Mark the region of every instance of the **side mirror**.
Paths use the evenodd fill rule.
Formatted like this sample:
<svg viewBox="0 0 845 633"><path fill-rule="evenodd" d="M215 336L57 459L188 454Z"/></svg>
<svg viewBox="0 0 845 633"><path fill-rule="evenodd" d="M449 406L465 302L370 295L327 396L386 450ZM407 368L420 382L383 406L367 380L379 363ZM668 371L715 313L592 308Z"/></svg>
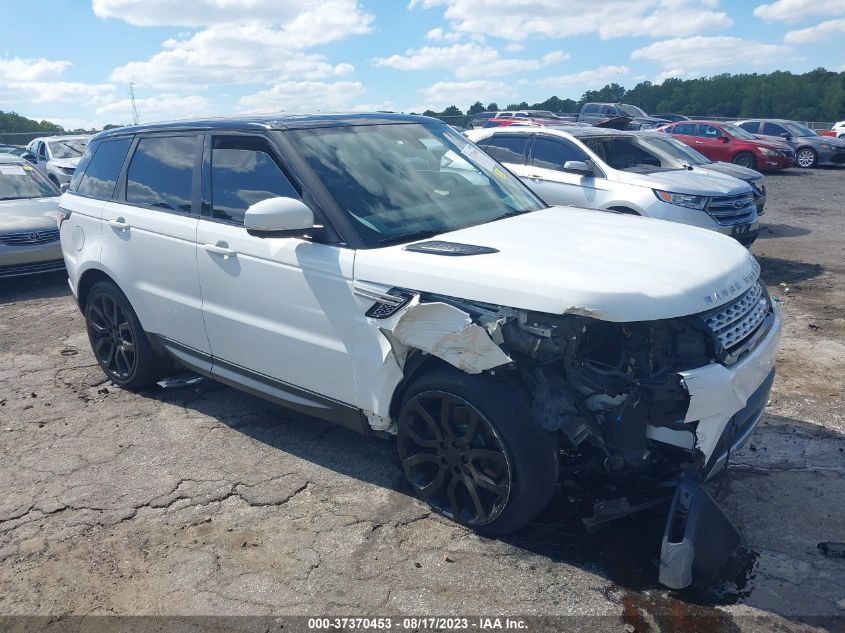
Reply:
<svg viewBox="0 0 845 633"><path fill-rule="evenodd" d="M787 132L783 132L785 133L781 133L780 136L788 140L792 138L790 134Z"/></svg>
<svg viewBox="0 0 845 633"><path fill-rule="evenodd" d="M314 218L312 210L298 199L283 197L272 197L253 204L246 210L244 218L244 225L249 233L282 233L288 236L300 235L314 227Z"/></svg>
<svg viewBox="0 0 845 633"><path fill-rule="evenodd" d="M22 155L25 160L26 160L34 164L37 164L38 160L38 156L30 152L26 152Z"/></svg>
<svg viewBox="0 0 845 633"><path fill-rule="evenodd" d="M730 142L731 139L729 137L725 136L721 136L720 138L722 142L726 144Z"/></svg>
<svg viewBox="0 0 845 633"><path fill-rule="evenodd" d="M594 175L594 171L586 162L580 161L566 161L563 166L563 171L578 173L585 175Z"/></svg>
<svg viewBox="0 0 845 633"><path fill-rule="evenodd" d="M67 192L69 188L69 184L67 181L66 183L62 183L59 188L61 189L59 190L63 193Z"/></svg>

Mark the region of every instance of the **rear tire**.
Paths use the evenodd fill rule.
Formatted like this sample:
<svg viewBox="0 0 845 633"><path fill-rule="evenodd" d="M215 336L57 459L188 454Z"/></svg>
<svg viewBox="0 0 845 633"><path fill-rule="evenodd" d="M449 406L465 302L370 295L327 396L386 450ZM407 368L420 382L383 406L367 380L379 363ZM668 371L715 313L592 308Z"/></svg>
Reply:
<svg viewBox="0 0 845 633"><path fill-rule="evenodd" d="M751 169L756 169L757 165L757 161L754 155L748 152L740 152L734 157L732 162L737 165Z"/></svg>
<svg viewBox="0 0 845 633"><path fill-rule="evenodd" d="M490 535L504 535L521 529L544 509L553 493L557 477L557 444L555 435L542 429L530 418L528 396L512 382L497 380L487 375L470 375L450 367L440 367L420 376L404 393L397 425L397 446L404 473L417 494L437 512L454 521Z"/></svg>
<svg viewBox="0 0 845 633"><path fill-rule="evenodd" d="M89 340L97 362L108 378L122 388L134 391L148 387L161 378L169 366L169 362L154 351L129 301L116 285L109 281L98 281L88 292L84 311Z"/></svg>
<svg viewBox="0 0 845 633"><path fill-rule="evenodd" d="M799 167L806 169L814 168L817 165L818 157L814 150L807 148L801 148L796 155L796 162Z"/></svg>

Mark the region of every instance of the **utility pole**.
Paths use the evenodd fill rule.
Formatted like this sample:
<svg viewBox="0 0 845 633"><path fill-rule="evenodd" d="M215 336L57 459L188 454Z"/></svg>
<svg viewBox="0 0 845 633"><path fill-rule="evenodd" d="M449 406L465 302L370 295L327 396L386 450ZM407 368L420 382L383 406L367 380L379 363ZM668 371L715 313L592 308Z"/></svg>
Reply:
<svg viewBox="0 0 845 633"><path fill-rule="evenodd" d="M139 125L139 113L136 102L134 90L134 82L129 82L128 87L131 102L132 114L132 121L133 125Z"/></svg>

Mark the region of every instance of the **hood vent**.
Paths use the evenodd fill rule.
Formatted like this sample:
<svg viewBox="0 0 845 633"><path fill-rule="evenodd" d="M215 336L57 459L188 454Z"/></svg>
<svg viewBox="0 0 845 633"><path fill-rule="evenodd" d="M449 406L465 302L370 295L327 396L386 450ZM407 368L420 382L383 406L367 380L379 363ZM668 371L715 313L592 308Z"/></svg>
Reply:
<svg viewBox="0 0 845 633"><path fill-rule="evenodd" d="M446 256L466 256L497 253L499 251L495 248L442 241L427 241L408 245L403 249L407 251L423 253Z"/></svg>

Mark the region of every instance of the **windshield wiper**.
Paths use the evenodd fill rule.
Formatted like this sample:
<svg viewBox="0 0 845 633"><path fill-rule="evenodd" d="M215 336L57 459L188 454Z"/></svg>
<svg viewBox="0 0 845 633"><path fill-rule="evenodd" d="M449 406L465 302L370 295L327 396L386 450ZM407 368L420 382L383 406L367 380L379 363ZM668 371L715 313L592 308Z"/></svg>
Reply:
<svg viewBox="0 0 845 633"><path fill-rule="evenodd" d="M427 238L446 232L444 229L428 229L415 232L391 236L379 240L377 243L381 245L406 241L413 241Z"/></svg>

